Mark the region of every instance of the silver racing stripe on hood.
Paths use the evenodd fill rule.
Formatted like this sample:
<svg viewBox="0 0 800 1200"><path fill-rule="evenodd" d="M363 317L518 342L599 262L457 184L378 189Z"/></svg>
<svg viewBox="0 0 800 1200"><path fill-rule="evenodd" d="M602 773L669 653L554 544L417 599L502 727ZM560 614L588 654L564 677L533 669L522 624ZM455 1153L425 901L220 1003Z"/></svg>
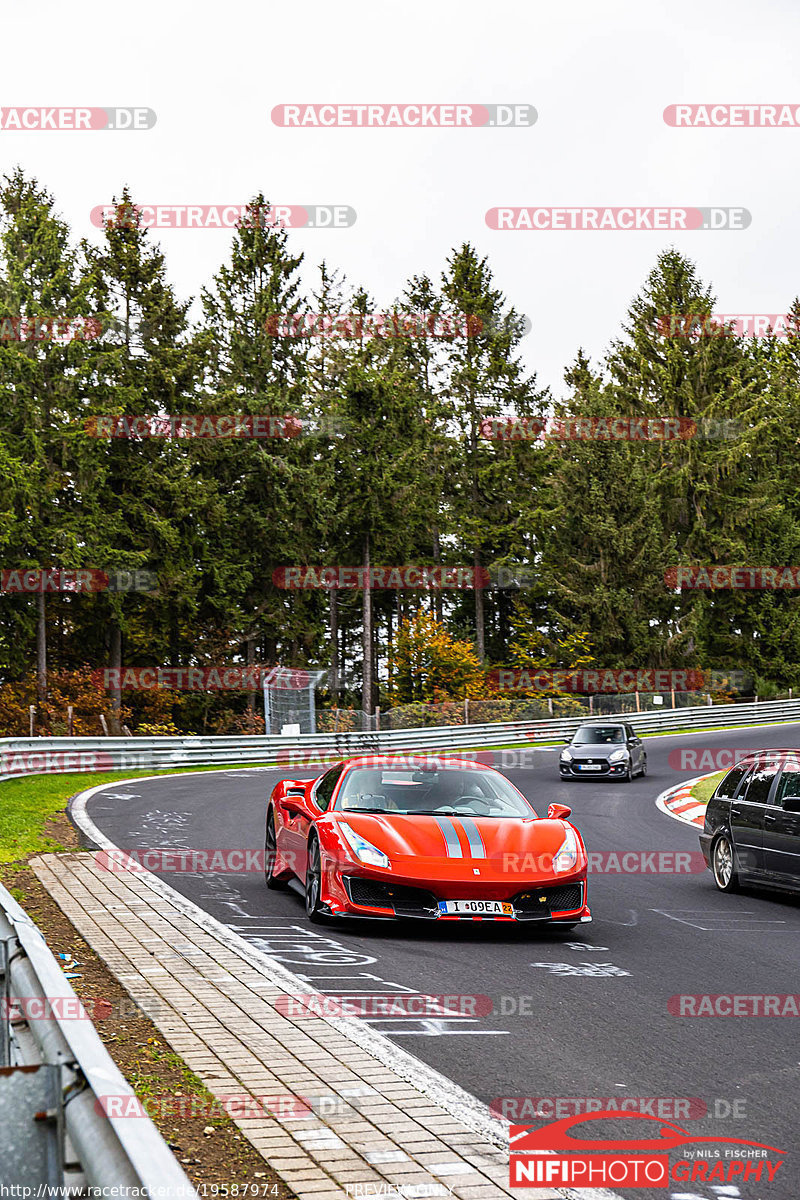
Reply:
<svg viewBox="0 0 800 1200"><path fill-rule="evenodd" d="M436 817L434 818L442 833L445 840L447 851L447 856L455 858L464 858L463 853L457 832L452 822L444 818Z"/></svg>
<svg viewBox="0 0 800 1200"><path fill-rule="evenodd" d="M473 858L486 858L486 850L478 827L475 821L471 818L461 817L460 822L466 834L469 844L471 853Z"/></svg>

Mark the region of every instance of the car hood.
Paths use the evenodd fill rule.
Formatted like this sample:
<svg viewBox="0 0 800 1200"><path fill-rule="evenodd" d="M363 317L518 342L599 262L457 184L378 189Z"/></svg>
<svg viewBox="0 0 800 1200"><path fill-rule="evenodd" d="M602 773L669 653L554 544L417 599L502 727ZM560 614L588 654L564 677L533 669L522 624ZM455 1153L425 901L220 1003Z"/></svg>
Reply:
<svg viewBox="0 0 800 1200"><path fill-rule="evenodd" d="M343 812L335 814L355 831L385 853L395 867L407 876L474 879L479 872L482 879L506 879L516 874L524 874L525 880L553 878L552 858L564 842L569 823L559 820L533 818L499 818Z"/></svg>
<svg viewBox="0 0 800 1200"><path fill-rule="evenodd" d="M574 757L600 759L608 759L613 752L619 750L624 750L627 748L624 743L608 744L601 744L597 745L585 743L572 743L566 747Z"/></svg>

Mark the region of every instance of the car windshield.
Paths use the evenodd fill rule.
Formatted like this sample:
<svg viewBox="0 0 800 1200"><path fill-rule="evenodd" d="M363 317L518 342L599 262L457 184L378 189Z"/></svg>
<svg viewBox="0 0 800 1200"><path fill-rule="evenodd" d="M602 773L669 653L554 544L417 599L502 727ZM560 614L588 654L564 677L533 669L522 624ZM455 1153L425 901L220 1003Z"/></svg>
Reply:
<svg viewBox="0 0 800 1200"><path fill-rule="evenodd" d="M623 743L625 740L623 728L616 726L604 727L595 726L580 728L575 735L574 743L581 744L602 745Z"/></svg>
<svg viewBox="0 0 800 1200"><path fill-rule="evenodd" d="M335 808L342 811L383 812L398 814L440 815L457 814L486 817L508 818L535 817L537 813L519 792L501 775L479 769L438 767L434 768L396 768L386 766L354 767L345 775Z"/></svg>

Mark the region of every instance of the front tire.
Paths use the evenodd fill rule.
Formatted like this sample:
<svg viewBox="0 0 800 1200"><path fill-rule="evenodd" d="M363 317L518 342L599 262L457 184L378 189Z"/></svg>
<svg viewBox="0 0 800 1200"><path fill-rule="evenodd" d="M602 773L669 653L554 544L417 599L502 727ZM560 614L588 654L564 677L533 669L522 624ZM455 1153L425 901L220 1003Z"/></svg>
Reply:
<svg viewBox="0 0 800 1200"><path fill-rule="evenodd" d="M631 783L633 779L633 771L632 764L629 760L628 764L627 769L623 777L623 782L627 783Z"/></svg>
<svg viewBox="0 0 800 1200"><path fill-rule="evenodd" d="M641 771L640 772L642 778L645 778L647 774L647 760L645 755L642 759Z"/></svg>
<svg viewBox="0 0 800 1200"><path fill-rule="evenodd" d="M305 892L305 906L307 916L310 922L317 924L324 922L324 912L321 902L321 862L319 842L315 835L309 839L308 847Z"/></svg>
<svg viewBox="0 0 800 1200"><path fill-rule="evenodd" d="M731 842L727 835L722 834L714 842L711 855L713 876L716 887L722 892L731 893L739 890L739 881L735 865L735 853Z"/></svg>

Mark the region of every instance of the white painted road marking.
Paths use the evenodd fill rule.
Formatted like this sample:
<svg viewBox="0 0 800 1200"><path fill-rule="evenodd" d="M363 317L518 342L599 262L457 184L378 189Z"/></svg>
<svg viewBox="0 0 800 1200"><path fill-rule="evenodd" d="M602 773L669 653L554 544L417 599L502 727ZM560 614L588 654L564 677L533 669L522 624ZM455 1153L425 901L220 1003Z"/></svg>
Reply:
<svg viewBox="0 0 800 1200"><path fill-rule="evenodd" d="M583 963L579 965L561 962L552 963L548 962L533 962L531 966L548 970L553 974L559 976L608 977L630 976L631 972L618 967L611 963Z"/></svg>
<svg viewBox="0 0 800 1200"><path fill-rule="evenodd" d="M750 930L760 933L783 932L800 933L800 927L790 927L787 921L776 918L759 917L751 910L740 910L730 913L719 912L715 910L670 910L650 909L654 912L676 922L702 931L725 932L733 933Z"/></svg>

